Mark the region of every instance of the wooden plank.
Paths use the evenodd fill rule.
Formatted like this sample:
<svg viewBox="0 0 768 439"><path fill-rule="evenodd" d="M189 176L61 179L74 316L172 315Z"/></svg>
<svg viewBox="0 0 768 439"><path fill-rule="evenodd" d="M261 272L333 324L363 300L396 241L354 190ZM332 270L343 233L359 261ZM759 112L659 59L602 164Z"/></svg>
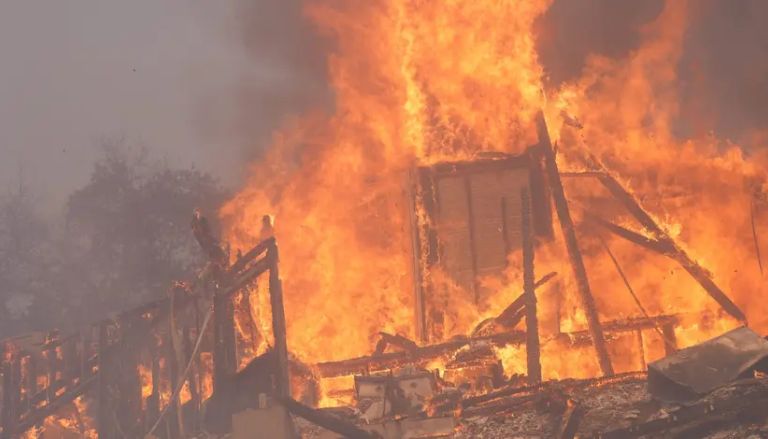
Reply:
<svg viewBox="0 0 768 439"><path fill-rule="evenodd" d="M523 272L526 318L526 348L528 381L530 385L538 384L542 378L540 351L540 344L538 326L537 307L535 291L534 258L534 250L533 235L531 223L530 198L527 188L523 188L521 192L522 216L521 228L523 236Z"/></svg>
<svg viewBox="0 0 768 439"><path fill-rule="evenodd" d="M275 244L268 249L267 254L271 264L269 272L269 289L272 314L272 323L277 363L276 378L275 382L276 388L276 395L283 398L290 398L290 393L289 368L286 325L284 305L283 300L282 284L279 274L279 255L277 245Z"/></svg>
<svg viewBox="0 0 768 439"><path fill-rule="evenodd" d="M319 410L302 404L289 397L278 397L279 402L291 413L295 415L303 418L315 424L333 432L342 435L346 438L355 439L373 439L377 437L351 423Z"/></svg>
<svg viewBox="0 0 768 439"><path fill-rule="evenodd" d="M610 360L596 306L591 290L583 260L574 228L567 201L557 165L554 151L552 147L543 114L539 114L538 122L539 140L542 145L546 162L546 170L553 199L564 237L570 262L577 282L577 290L586 316L596 355L603 375L608 376L613 375L613 367Z"/></svg>

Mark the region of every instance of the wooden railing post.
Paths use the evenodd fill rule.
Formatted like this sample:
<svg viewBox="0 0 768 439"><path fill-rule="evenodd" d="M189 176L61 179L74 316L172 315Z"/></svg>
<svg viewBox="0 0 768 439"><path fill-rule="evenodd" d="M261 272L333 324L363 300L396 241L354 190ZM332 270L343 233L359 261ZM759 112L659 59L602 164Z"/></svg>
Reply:
<svg viewBox="0 0 768 439"><path fill-rule="evenodd" d="M275 342L275 352L277 361L276 382L276 392L279 397L290 397L290 389L286 324L281 280L279 276L279 255L277 245L273 243L267 251L267 257L270 261L269 278L269 288L272 313L272 319L273 331Z"/></svg>
<svg viewBox="0 0 768 439"><path fill-rule="evenodd" d="M214 350L213 354L214 366L213 380L214 392L221 388L227 377L236 372L236 344L234 322L234 307L230 296L216 293L213 300L214 304Z"/></svg>
<svg viewBox="0 0 768 439"><path fill-rule="evenodd" d="M17 355L13 354L13 357L6 358L2 366L3 380L2 423L3 430L2 433L2 439L10 439L16 437L15 432L17 421L18 423L19 409L18 405L20 398L20 371L18 370L20 363Z"/></svg>
<svg viewBox="0 0 768 439"><path fill-rule="evenodd" d="M109 417L111 402L109 396L108 382L109 378L108 363L106 355L108 344L107 322L100 322L98 330L98 346L97 350L98 366L97 393L98 406L97 411L97 433L99 439L107 439L111 438L111 427L112 423Z"/></svg>

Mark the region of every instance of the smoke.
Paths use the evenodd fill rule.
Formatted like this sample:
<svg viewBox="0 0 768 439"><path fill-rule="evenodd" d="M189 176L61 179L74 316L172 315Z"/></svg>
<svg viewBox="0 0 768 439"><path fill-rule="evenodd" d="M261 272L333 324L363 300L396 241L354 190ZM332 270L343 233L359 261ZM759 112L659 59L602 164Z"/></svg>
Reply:
<svg viewBox="0 0 768 439"><path fill-rule="evenodd" d="M270 142L274 131L284 124L286 119L302 114L309 110L325 109L332 105L331 92L327 82L325 52L322 41L315 33L302 11L303 4L301 0L239 0L235 3L233 24L238 32L232 36L258 67L260 73L252 74L240 83L234 105L228 114L234 115L234 129L245 134L245 159L252 159L258 156Z"/></svg>
<svg viewBox="0 0 768 439"><path fill-rule="evenodd" d="M768 16L768 2L760 0L699 0L692 2L677 77L678 94L681 99L676 131L678 136L698 138L712 134L719 138L730 140L748 149L767 145L765 132L768 127L768 26L764 26L764 18ZM641 43L643 26L654 20L663 9L664 0L642 0L618 2L611 0L590 0L580 1L556 0L541 20L538 27L540 59L547 75L547 85L556 88L563 83L577 79L590 56L598 55L616 59L627 57Z"/></svg>
<svg viewBox="0 0 768 439"><path fill-rule="evenodd" d="M683 103L681 119L688 122L686 128L688 134L701 135L711 131L719 137L729 139L747 147L756 146L755 133L768 129L768 26L764 25L768 13L768 2L760 0L699 0L696 4L696 14L691 20L680 68Z"/></svg>
<svg viewBox="0 0 768 439"><path fill-rule="evenodd" d="M555 0L538 24L538 52L546 73L548 85L556 87L564 82L578 79L589 55L600 55L612 58L621 58L636 48L640 41L639 31L643 24L650 22L662 11L664 0L640 0L626 1L604 0L585 0L581 1Z"/></svg>

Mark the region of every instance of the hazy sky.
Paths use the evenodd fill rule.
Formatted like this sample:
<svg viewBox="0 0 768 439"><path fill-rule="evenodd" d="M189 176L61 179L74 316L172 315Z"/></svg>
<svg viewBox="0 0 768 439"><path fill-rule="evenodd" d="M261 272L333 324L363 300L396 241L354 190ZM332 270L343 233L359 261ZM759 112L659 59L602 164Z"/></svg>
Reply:
<svg viewBox="0 0 768 439"><path fill-rule="evenodd" d="M68 193L86 181L102 139L126 138L129 143L145 145L155 156L184 167L192 164L221 176L225 182L232 183L243 173L245 163L264 135L265 112L270 126L286 112L298 107L295 87L286 85L297 78L292 65L279 59L261 60L243 34L243 8L232 1L189 0L65 0L1 0L0 5L0 188L17 180L20 168L26 179L43 199L58 205ZM251 17L268 12L275 16L274 6L259 7L263 0L241 0L249 5ZM271 96L262 106L247 101L256 93ZM303 86L318 88L317 83Z"/></svg>

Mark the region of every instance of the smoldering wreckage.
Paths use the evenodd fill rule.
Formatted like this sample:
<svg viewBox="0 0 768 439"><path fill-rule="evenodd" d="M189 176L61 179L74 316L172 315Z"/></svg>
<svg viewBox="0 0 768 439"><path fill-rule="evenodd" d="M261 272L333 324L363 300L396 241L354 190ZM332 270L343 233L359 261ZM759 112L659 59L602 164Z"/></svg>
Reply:
<svg viewBox="0 0 768 439"><path fill-rule="evenodd" d="M55 331L4 340L2 371L2 437L182 438L187 437L278 438L425 438L429 437L498 438L766 437L768 430L768 341L747 327L744 315L698 263L645 211L638 200L594 157L584 154L585 169L577 172L559 171L543 117L539 119L539 142L521 155L486 155L471 161L444 163L414 169L410 192L414 279L415 339L382 331L369 356L307 365L292 355L287 336L282 287L277 241L266 219L261 243L229 264L200 214L195 212L194 233L211 261L193 282L174 284L166 297L66 334ZM605 248L640 312L640 317L600 321L577 238L586 226L621 238L648 251L672 259L700 284L722 310L719 316L696 316L698 321L726 317L742 325L708 341L678 350L676 329L689 315L648 315L609 246ZM508 269L506 254L517 251L522 257L520 295L500 313L477 324L466 336L446 338L434 273L447 272L469 292L480 296L479 274ZM552 237L555 227L562 233L587 329L563 332L557 315L544 315L542 304L557 299L559 273L535 273L537 248ZM592 214L580 215L586 224L575 224L563 181L593 179L642 226L642 234ZM543 380L541 353L545 344L563 351L585 348L600 370L598 378ZM524 352L525 372L505 370L498 352L508 346ZM267 332L254 319L252 296L264 297ZM631 356L633 364L618 374L613 365ZM664 352L649 363L652 348ZM266 340L267 349L258 353L257 346ZM463 229L468 239L456 237Z"/></svg>

